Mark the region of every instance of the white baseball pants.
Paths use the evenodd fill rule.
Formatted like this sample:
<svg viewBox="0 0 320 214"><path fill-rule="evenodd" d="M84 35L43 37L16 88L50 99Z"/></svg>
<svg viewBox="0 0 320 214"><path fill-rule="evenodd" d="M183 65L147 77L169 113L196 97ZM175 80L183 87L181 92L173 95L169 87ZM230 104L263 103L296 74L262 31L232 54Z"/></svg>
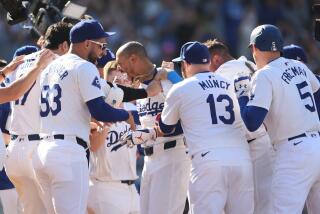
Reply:
<svg viewBox="0 0 320 214"><path fill-rule="evenodd" d="M58 213L59 214L86 214L87 201L89 188L89 178L88 165L84 148L77 144L74 137L74 141L70 140L52 140L48 139L40 141L39 145L33 156L33 163L37 180L40 187L40 193L48 214Z"/></svg>
<svg viewBox="0 0 320 214"><path fill-rule="evenodd" d="M250 150L250 154L252 159L253 168L254 188L254 214L272 214L271 193L270 189L272 181L273 169L275 154L268 135L266 134L249 143Z"/></svg>
<svg viewBox="0 0 320 214"><path fill-rule="evenodd" d="M320 137L318 132L310 132L304 137L300 137L293 140L288 140L275 144L274 147L276 151L275 164L273 179L271 188L272 194L273 214L301 214L306 200L307 204L308 214L316 214L320 213Z"/></svg>
<svg viewBox="0 0 320 214"><path fill-rule="evenodd" d="M90 183L89 192L88 205L88 209L92 210L96 214L104 214L108 213L117 214L139 214L140 212L139 196L137 192L136 188L134 184L130 185L116 181L105 182L99 181L94 181Z"/></svg>
<svg viewBox="0 0 320 214"><path fill-rule="evenodd" d="M219 161L207 160L198 154L192 159L191 176L189 187L190 210L191 214L219 214L224 212L226 214L252 214L254 209L254 193L252 169L252 165L250 161L239 162L238 165L225 165Z"/></svg>
<svg viewBox="0 0 320 214"><path fill-rule="evenodd" d="M4 214L20 214L22 211L19 203L18 196L18 195L15 188L11 188L13 189L1 190L0 191L0 197L3 210Z"/></svg>
<svg viewBox="0 0 320 214"><path fill-rule="evenodd" d="M31 214L41 214L45 213L45 209L44 205L41 200L35 179L34 170L32 163L32 155L37 147L40 141L29 141L23 137L18 137L16 140L10 141L9 145L7 149L7 158L5 162L5 167L7 175L11 181L14 185L19 196L20 202L24 213Z"/></svg>
<svg viewBox="0 0 320 214"><path fill-rule="evenodd" d="M154 154L145 158L145 162L142 174L141 187L140 193L141 209L141 214L179 214L183 213L187 196L188 185L190 173L190 159L186 154L184 146L183 148L174 148L164 151L159 154Z"/></svg>

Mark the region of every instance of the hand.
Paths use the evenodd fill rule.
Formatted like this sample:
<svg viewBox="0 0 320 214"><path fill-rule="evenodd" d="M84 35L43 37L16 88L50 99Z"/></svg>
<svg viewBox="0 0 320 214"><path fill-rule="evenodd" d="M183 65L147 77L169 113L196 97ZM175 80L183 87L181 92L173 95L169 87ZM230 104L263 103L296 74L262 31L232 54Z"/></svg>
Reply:
<svg viewBox="0 0 320 214"><path fill-rule="evenodd" d="M169 70L174 70L174 63L169 61L170 62L166 61L162 61L162 63L161 67Z"/></svg>
<svg viewBox="0 0 320 214"><path fill-rule="evenodd" d="M154 80L160 80L158 81L163 80L167 80L167 76L169 71L170 71L169 69L165 68L161 67L163 68L160 68L157 72L157 73L154 78Z"/></svg>
<svg viewBox="0 0 320 214"><path fill-rule="evenodd" d="M41 50L40 54L35 64L36 66L41 68L41 70L45 69L49 63L50 63L55 59L57 58L57 55L53 53L53 52L48 49L45 49Z"/></svg>
<svg viewBox="0 0 320 214"><path fill-rule="evenodd" d="M148 88L147 86L146 90L148 97L152 97L157 95L163 91L161 84L162 83L158 80L153 80L153 81L149 83Z"/></svg>
<svg viewBox="0 0 320 214"><path fill-rule="evenodd" d="M112 86L108 92L107 92L105 100L108 104L114 107L119 107L123 100L124 94L123 90L120 88L115 84L113 84L113 88ZM106 85L108 85L107 83Z"/></svg>
<svg viewBox="0 0 320 214"><path fill-rule="evenodd" d="M23 55L19 56L15 58L6 66L1 70L3 71L5 75L7 75L11 73L15 70L16 70L17 67L24 62L24 56L26 55Z"/></svg>
<svg viewBox="0 0 320 214"><path fill-rule="evenodd" d="M244 96L248 96L251 88L250 79L250 77L248 76L243 76L239 75L241 76L236 77L234 81L235 92L237 96L237 98Z"/></svg>
<svg viewBox="0 0 320 214"><path fill-rule="evenodd" d="M135 131L136 129L136 128L133 116L131 112L128 112L129 116L129 118L125 121L130 125L131 129L131 130Z"/></svg>
<svg viewBox="0 0 320 214"><path fill-rule="evenodd" d="M156 132L154 128L150 128L152 129L140 129L133 132L132 132L130 137L128 138L127 142L127 146L131 148L136 145L143 144L144 144L149 141L153 141L155 140L157 136Z"/></svg>

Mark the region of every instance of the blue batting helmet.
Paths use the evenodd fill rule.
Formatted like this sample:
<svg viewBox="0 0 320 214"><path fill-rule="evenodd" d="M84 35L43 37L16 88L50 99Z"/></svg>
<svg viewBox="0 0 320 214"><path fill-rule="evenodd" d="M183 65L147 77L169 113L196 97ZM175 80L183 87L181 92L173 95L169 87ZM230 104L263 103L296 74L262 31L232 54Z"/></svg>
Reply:
<svg viewBox="0 0 320 214"><path fill-rule="evenodd" d="M266 25L261 25L255 28L252 32L250 38L250 42L249 46L253 45L253 44L261 51L282 51L283 49L283 37L278 27L277 27L273 25L265 24Z"/></svg>

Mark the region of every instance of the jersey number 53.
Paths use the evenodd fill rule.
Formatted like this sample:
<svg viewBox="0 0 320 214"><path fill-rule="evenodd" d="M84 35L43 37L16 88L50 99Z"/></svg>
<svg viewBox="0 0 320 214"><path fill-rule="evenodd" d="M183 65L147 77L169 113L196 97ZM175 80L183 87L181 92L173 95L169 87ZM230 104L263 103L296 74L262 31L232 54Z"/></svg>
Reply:
<svg viewBox="0 0 320 214"><path fill-rule="evenodd" d="M48 86L50 85L44 85L41 92L41 105L40 116L43 117L47 117L51 112L52 116L56 116L61 110L61 103L60 99L62 95L61 87L57 84L55 84L51 87Z"/></svg>

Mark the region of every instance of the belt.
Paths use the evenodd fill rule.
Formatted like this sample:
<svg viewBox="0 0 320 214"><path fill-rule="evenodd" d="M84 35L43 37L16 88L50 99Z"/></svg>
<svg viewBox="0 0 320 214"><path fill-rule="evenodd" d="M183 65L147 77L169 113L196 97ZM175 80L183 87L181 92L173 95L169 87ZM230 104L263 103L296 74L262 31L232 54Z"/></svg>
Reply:
<svg viewBox="0 0 320 214"><path fill-rule="evenodd" d="M134 184L135 180L120 180L122 181L120 182L125 184L130 185Z"/></svg>
<svg viewBox="0 0 320 214"><path fill-rule="evenodd" d="M87 163L88 161L88 167L89 165L90 155L90 151L89 151L87 143L82 139L78 137L75 137L76 139L77 144L81 146L85 149L86 153ZM54 139L63 140L65 139L65 135L61 134L57 134L53 135L53 137Z"/></svg>
<svg viewBox="0 0 320 214"><path fill-rule="evenodd" d="M249 144L253 141L257 139L255 138L253 139L247 140L248 144Z"/></svg>
<svg viewBox="0 0 320 214"><path fill-rule="evenodd" d="M289 141L299 138L304 137L306 137L306 134L304 133L302 134L288 138L288 142Z"/></svg>
<svg viewBox="0 0 320 214"><path fill-rule="evenodd" d="M38 134L33 134L29 135L25 135L30 142L31 141L41 140L40 135ZM19 135L12 134L10 138L11 138L12 141L17 139L19 136ZM24 136L24 135L20 135L23 136Z"/></svg>
<svg viewBox="0 0 320 214"><path fill-rule="evenodd" d="M173 148L175 147L177 143L175 139L174 141L169 141L164 143L164 150L171 149L169 148ZM144 148L144 155L146 156L150 156L152 155L154 151L153 150L153 146L149 147Z"/></svg>

